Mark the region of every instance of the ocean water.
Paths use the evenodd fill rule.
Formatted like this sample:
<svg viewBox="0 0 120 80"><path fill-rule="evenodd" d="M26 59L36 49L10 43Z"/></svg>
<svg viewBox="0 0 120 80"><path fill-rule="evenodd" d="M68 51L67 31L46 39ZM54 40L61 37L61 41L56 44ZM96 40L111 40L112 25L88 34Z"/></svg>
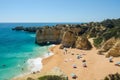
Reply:
<svg viewBox="0 0 120 80"><path fill-rule="evenodd" d="M40 63L41 59L41 58L38 57L45 55L48 51L48 47L50 46L40 46L36 44L35 43L35 33L31 33L19 31L12 31L11 28L17 26L23 26L27 27L34 26L39 26L52 25L56 25L52 23L22 23L0 23L0 80L12 80L10 79L16 76L21 75L23 73L35 71L35 69L40 70L40 65L43 63Z"/></svg>

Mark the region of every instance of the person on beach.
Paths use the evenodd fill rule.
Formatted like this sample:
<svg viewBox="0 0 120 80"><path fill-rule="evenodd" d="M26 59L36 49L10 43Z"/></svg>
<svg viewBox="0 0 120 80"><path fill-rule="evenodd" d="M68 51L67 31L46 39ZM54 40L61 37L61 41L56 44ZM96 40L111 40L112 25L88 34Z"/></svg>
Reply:
<svg viewBox="0 0 120 80"><path fill-rule="evenodd" d="M49 57L50 53L48 50L48 55Z"/></svg>
<svg viewBox="0 0 120 80"><path fill-rule="evenodd" d="M76 79L77 78L76 74L72 73L71 74L72 79Z"/></svg>
<svg viewBox="0 0 120 80"><path fill-rule="evenodd" d="M116 66L120 66L120 62L116 62L115 64Z"/></svg>
<svg viewBox="0 0 120 80"><path fill-rule="evenodd" d="M72 68L77 68L76 64L71 65L74 67Z"/></svg>
<svg viewBox="0 0 120 80"><path fill-rule="evenodd" d="M68 49L64 48L64 54L67 54L67 50Z"/></svg>
<svg viewBox="0 0 120 80"><path fill-rule="evenodd" d="M83 66L83 67L87 67L86 62L86 60L82 60Z"/></svg>
<svg viewBox="0 0 120 80"><path fill-rule="evenodd" d="M31 73L34 74L36 74L36 72Z"/></svg>
<svg viewBox="0 0 120 80"><path fill-rule="evenodd" d="M113 57L111 55L109 58L109 62L113 62Z"/></svg>
<svg viewBox="0 0 120 80"><path fill-rule="evenodd" d="M77 59L83 58L82 57L79 53L77 56Z"/></svg>

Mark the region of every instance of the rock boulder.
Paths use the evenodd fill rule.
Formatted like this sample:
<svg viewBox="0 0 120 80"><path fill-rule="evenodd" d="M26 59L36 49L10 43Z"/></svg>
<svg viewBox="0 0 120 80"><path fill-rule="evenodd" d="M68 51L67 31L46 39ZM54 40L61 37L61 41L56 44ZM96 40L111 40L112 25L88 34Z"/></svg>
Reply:
<svg viewBox="0 0 120 80"><path fill-rule="evenodd" d="M99 49L98 54L103 54L103 53L108 51L113 47L116 42L116 39L114 38L112 38L110 39L104 43L100 50Z"/></svg>
<svg viewBox="0 0 120 80"><path fill-rule="evenodd" d="M49 43L51 43L56 44L61 42L61 31L58 29L53 28L55 29L52 28L42 28L44 29L40 29L36 31L36 43L42 45Z"/></svg>
<svg viewBox="0 0 120 80"><path fill-rule="evenodd" d="M76 48L84 50L88 50L92 48L92 45L91 44L86 37L83 37L81 36L77 38L75 45Z"/></svg>
<svg viewBox="0 0 120 80"><path fill-rule="evenodd" d="M76 35L71 31L68 31L64 32L62 39L61 45L62 43L61 48L67 47L67 48L71 47L75 47Z"/></svg>
<svg viewBox="0 0 120 80"><path fill-rule="evenodd" d="M107 53L106 57L110 57L111 56L116 57L120 56L120 40L118 40L115 44Z"/></svg>

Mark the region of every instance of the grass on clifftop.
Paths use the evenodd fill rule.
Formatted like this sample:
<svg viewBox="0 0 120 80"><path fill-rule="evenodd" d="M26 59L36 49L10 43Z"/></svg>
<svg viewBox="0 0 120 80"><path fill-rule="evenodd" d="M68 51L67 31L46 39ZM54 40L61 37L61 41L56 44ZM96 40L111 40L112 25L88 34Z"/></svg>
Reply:
<svg viewBox="0 0 120 80"><path fill-rule="evenodd" d="M37 79L39 80L68 80L68 79L60 76L54 75L45 75L47 76L43 76L39 78Z"/></svg>

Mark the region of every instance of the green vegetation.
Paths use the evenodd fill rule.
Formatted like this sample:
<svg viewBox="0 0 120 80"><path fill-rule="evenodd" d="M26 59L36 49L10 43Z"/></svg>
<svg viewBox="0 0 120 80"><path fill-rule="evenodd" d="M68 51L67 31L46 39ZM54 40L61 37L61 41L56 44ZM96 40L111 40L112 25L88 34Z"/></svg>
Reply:
<svg viewBox="0 0 120 80"><path fill-rule="evenodd" d="M43 76L39 78L37 79L39 80L69 80L67 78L55 75L45 75L47 76Z"/></svg>
<svg viewBox="0 0 120 80"><path fill-rule="evenodd" d="M36 80L30 77L28 77L27 80Z"/></svg>
<svg viewBox="0 0 120 80"><path fill-rule="evenodd" d="M120 27L120 18L118 19L108 19L101 22L102 25L108 28Z"/></svg>
<svg viewBox="0 0 120 80"><path fill-rule="evenodd" d="M109 19L105 20L99 23L95 23L93 24L101 25L106 29L102 31L97 31L96 29L93 31L97 33L91 33L97 36L95 40L94 38L94 44L97 48L98 47L101 45L101 42L106 41L111 38L113 37L118 38L120 38L120 19ZM98 26L97 26L98 29L100 27ZM93 27L95 27L95 26L96 25L92 26ZM98 36L98 34L99 34L99 35Z"/></svg>
<svg viewBox="0 0 120 80"><path fill-rule="evenodd" d="M94 40L94 46L96 47L100 47L100 45L103 40L104 39L99 37L95 39Z"/></svg>
<svg viewBox="0 0 120 80"><path fill-rule="evenodd" d="M102 36L102 38L103 36L105 40L107 40L113 37L118 38L120 38L120 27L118 28L112 28L107 30Z"/></svg>

